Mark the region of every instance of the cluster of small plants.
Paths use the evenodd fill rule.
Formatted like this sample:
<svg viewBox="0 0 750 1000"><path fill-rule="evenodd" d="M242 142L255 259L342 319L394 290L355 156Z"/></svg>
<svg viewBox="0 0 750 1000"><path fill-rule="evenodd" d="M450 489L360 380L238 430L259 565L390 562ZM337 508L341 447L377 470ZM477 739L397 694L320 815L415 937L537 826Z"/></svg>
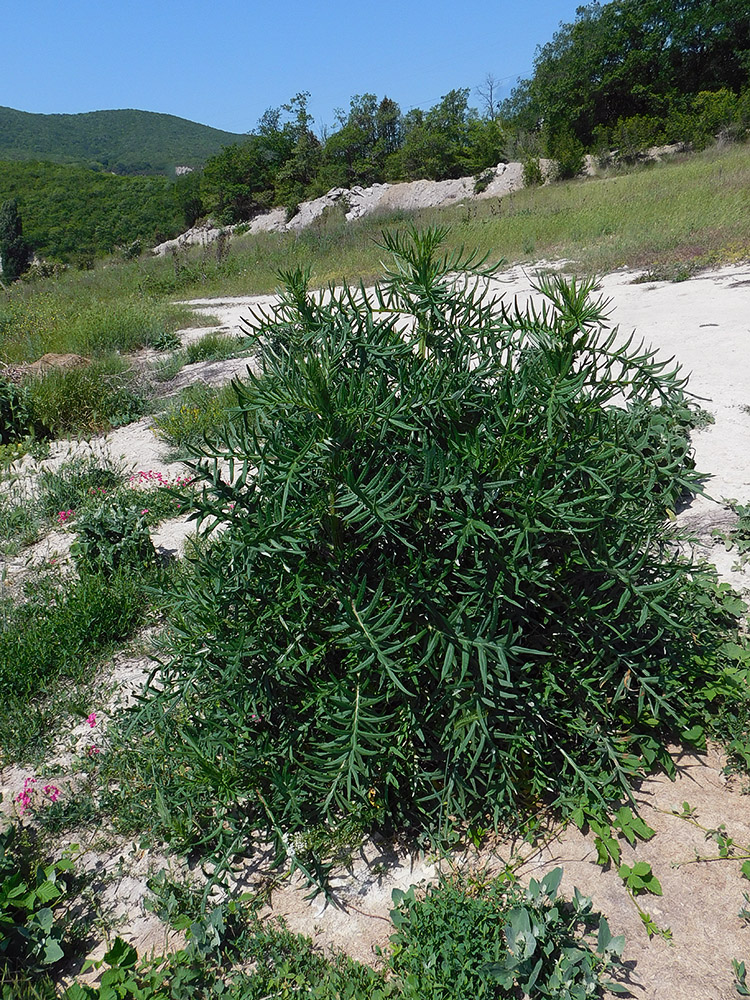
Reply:
<svg viewBox="0 0 750 1000"><path fill-rule="evenodd" d="M118 509L123 516L139 516L152 528L165 519L179 516L186 506L181 494L189 490L189 477L185 475L168 476L155 469L140 470L128 476L105 456L71 458L54 469L43 468L36 480L33 492L23 482L11 483L0 497L0 545L5 552L18 549L34 541L46 530L65 527L75 530L93 517L107 517L107 510Z"/></svg>
<svg viewBox="0 0 750 1000"><path fill-rule="evenodd" d="M97 983L76 983L59 992L52 983L62 960L76 957L79 945L67 914L74 866L69 857L47 864L25 828L14 824L0 839L0 996L18 1000L40 996L72 1000L185 1000L189 997L215 995L240 1000L259 1000L264 997L302 995L328 1000L356 997L365 1000L450 997L509 1000L520 995L553 1000L585 1000L606 988L614 992L627 992L611 975L621 977L623 938L612 936L606 918L593 912L591 902L576 890L570 903L557 894L563 873L559 868L524 889L509 870L495 876L448 876L426 887L393 892L391 941L375 970L340 954L326 954L305 937L289 932L281 921L262 922L257 915L258 900L247 894L205 906L199 889L172 880L164 874L152 881L151 909L187 937L186 947L167 957L140 958L134 947L117 937L101 960L84 962L82 971L98 971Z"/></svg>
<svg viewBox="0 0 750 1000"><path fill-rule="evenodd" d="M128 423L142 415L146 408L146 398L137 386L134 374L122 360L115 358L92 362L85 366L53 370L30 379L20 385L0 380L0 443L7 444L22 441L27 438L55 438L70 434L105 430Z"/></svg>
<svg viewBox="0 0 750 1000"><path fill-rule="evenodd" d="M174 492L191 493L187 476L170 478L157 470L141 470L126 480L120 469L94 457L75 459L40 474L33 500L23 493L0 506L0 532L8 541L6 548L35 537L51 525L75 533L71 554L78 574L71 576L56 557L27 578L21 590L0 600L0 689L6 709L0 717L0 745L6 754L26 755L43 744L53 731L55 719L78 710L81 693L91 681L93 665L118 643L132 635L157 595L150 592L172 569L157 562L148 527L180 512L183 502Z"/></svg>
<svg viewBox="0 0 750 1000"><path fill-rule="evenodd" d="M236 398L231 387L215 389L205 384L199 383L187 387L161 412L155 415L153 421L157 433L181 455L190 454L191 450L199 448L224 425L232 408L236 405Z"/></svg>

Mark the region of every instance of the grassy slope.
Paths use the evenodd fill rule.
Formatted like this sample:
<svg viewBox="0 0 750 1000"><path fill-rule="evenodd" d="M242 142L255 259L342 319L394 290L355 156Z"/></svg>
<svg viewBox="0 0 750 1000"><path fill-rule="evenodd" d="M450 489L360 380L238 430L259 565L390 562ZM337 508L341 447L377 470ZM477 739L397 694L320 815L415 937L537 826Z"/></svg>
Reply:
<svg viewBox="0 0 750 1000"><path fill-rule="evenodd" d="M228 257L219 264L214 248L194 250L175 260L144 257L136 261L106 261L87 273L69 271L58 278L32 283L18 282L0 302L0 361L33 360L45 351L131 350L186 321L185 311L168 305L168 299L267 292L278 286L278 269L310 265L314 283L321 285L344 278L368 281L380 272L382 253L375 242L386 225L445 223L452 227L449 242L479 248L511 262L565 257L578 272L605 272L621 266L653 267L675 277L706 264L750 258L750 233L747 222L747 192L750 188L750 145L708 151L685 159L596 180L573 181L520 192L502 199L394 216L372 217L350 225L336 212L299 234L269 234L235 237Z"/></svg>
<svg viewBox="0 0 750 1000"><path fill-rule="evenodd" d="M32 114L0 106L0 160L44 159L70 163L98 163L118 172L169 172L177 165L199 166L224 146L239 141L243 136L213 128L171 115L135 110L98 111L72 115L50 115Z"/></svg>
<svg viewBox="0 0 750 1000"><path fill-rule="evenodd" d="M643 168L520 191L507 197L442 208L369 217L350 224L335 210L301 233L247 235L234 238L230 255L220 267L215 264L212 251L194 251L178 264L172 261L150 261L139 264L146 287L179 293L183 297L271 292L278 284L277 271L298 265L311 267L313 283L321 285L344 278L370 280L381 273L382 252L376 244L383 229L395 225L450 225L449 246L479 247L493 257L515 262L562 258L570 261L570 270L582 273L602 273L621 267L655 267L669 278L714 263L750 258L750 232L747 221L747 193L750 188L750 144L708 151Z"/></svg>

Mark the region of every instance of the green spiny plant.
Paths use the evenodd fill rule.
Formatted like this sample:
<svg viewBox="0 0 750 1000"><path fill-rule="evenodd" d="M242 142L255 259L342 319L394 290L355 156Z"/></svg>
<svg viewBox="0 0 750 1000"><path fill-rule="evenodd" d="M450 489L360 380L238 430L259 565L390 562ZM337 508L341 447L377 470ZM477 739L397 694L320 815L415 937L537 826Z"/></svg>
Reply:
<svg viewBox="0 0 750 1000"><path fill-rule="evenodd" d="M693 408L681 373L641 344L607 327L605 303L593 298L594 284L553 276L539 279L541 302L524 310L494 298L486 280L494 269L475 255L443 252L444 230L384 235L392 263L376 289L332 289L324 299L310 294L305 273L290 271L274 317L256 322L261 371L235 383L232 417L193 462L200 485L194 516L212 533L173 600L172 654L156 691L131 724L153 734L147 786L157 774L159 812L167 824L179 816L180 836L233 849L262 824L275 835L281 854L298 864L290 834L355 818L365 826L440 830L450 823L486 827L546 805L594 810L629 794L633 780L656 768L672 769L667 745L676 738L700 744L711 711L738 688L727 676L724 642L736 634L736 621L708 574L677 553L666 515L686 493L700 489L688 438ZM705 690L721 679L710 706Z"/></svg>

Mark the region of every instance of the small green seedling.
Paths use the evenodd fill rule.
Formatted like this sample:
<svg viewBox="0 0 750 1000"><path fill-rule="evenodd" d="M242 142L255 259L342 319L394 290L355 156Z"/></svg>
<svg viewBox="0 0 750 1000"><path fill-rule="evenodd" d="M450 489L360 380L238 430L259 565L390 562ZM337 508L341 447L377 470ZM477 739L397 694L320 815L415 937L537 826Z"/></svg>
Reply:
<svg viewBox="0 0 750 1000"><path fill-rule="evenodd" d="M618 874L623 880L629 891L635 896L645 893L661 896L664 892L658 879L653 873L650 865L645 862L637 862L631 867L623 863L618 870Z"/></svg>

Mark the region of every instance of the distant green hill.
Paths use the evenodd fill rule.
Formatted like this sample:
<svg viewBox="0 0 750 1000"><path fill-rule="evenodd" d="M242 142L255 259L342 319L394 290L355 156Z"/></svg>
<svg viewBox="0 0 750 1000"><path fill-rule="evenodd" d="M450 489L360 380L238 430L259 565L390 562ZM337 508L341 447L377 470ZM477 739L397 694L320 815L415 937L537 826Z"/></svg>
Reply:
<svg viewBox="0 0 750 1000"><path fill-rule="evenodd" d="M80 166L41 162L0 162L0 205L7 200L16 198L22 218L24 236L41 257L80 263L140 240L145 247L176 235L183 227L183 216L174 197L174 184L163 176L122 177Z"/></svg>
<svg viewBox="0 0 750 1000"><path fill-rule="evenodd" d="M0 106L0 160L46 160L61 163L85 164L121 174L173 174L176 165L198 167L223 147L243 139L241 135L222 131L171 115L135 110L98 111L72 115L58 114L33 114Z"/></svg>

